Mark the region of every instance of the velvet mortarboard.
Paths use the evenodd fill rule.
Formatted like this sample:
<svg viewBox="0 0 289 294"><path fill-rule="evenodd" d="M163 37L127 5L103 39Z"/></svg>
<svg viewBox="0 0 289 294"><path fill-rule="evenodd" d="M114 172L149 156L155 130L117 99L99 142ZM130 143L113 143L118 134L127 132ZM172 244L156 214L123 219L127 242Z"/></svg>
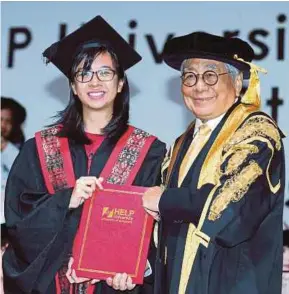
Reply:
<svg viewBox="0 0 289 294"><path fill-rule="evenodd" d="M210 59L219 61L233 65L238 69L243 72L245 78L249 78L250 74L250 66L242 61L236 60L236 57L244 59L247 62L251 62L254 56L254 52L251 46L246 42L238 38L227 38L218 36L203 32L195 32L190 34L170 39L165 45L163 56L164 61L171 67L177 70L181 70L181 64L185 59L194 58Z"/></svg>
<svg viewBox="0 0 289 294"><path fill-rule="evenodd" d="M117 56L122 67L126 70L139 62L142 58L104 19L100 16L97 16L61 40L53 44L43 52L43 56L47 58L48 62L52 62L55 66L69 78L74 57L80 45L86 43L90 43L93 48L93 42L102 42L109 45L109 46Z"/></svg>

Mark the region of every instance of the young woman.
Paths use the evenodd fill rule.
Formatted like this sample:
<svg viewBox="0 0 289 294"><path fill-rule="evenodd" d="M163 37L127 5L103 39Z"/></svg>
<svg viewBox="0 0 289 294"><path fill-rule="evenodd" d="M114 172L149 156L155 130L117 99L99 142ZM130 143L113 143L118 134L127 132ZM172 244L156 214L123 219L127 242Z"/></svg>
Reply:
<svg viewBox="0 0 289 294"><path fill-rule="evenodd" d="M99 178L108 163L113 163L109 176L103 179L104 182L123 184L130 180L134 186L153 186L158 184L160 177L160 167L165 151L165 144L142 130L128 125L129 115L129 87L124 71L142 59L99 15L98 16L74 32L45 50L44 56L61 70L69 79L72 94L67 108L60 113L58 121L51 127L36 134L36 138L31 139L26 142L12 169L7 185L5 209L6 219L11 245L6 250L3 261L5 293L116 293L120 290L134 289L128 293L152 293L152 288L149 284L152 274L142 287L134 287L129 277L123 275L114 277L106 282L100 282L91 287L91 282L79 283L80 279L76 279L72 285L66 277L68 263L82 211L82 203L91 196L96 187L101 185ZM132 170L140 165L136 175L132 176ZM117 153L113 152L116 146L121 150Z"/></svg>

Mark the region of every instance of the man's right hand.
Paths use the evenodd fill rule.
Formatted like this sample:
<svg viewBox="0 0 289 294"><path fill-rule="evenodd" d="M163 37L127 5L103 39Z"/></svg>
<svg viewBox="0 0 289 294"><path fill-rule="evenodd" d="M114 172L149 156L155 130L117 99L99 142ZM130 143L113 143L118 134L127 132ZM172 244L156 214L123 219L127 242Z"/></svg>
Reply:
<svg viewBox="0 0 289 294"><path fill-rule="evenodd" d="M95 190L96 188L103 189L102 182L103 182L103 178L98 178L90 176L84 176L86 177L81 177L77 180L70 199L69 207L70 209L74 209L82 205L85 200L90 198Z"/></svg>

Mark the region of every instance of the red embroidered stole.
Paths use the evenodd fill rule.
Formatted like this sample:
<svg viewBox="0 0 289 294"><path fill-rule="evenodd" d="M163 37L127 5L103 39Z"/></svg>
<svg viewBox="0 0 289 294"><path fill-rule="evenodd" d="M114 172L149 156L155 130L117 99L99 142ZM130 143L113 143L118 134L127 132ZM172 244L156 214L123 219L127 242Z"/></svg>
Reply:
<svg viewBox="0 0 289 294"><path fill-rule="evenodd" d="M140 129L130 126L127 131L124 133L115 146L100 175L107 183L123 185L124 184L131 185L140 168L151 145L156 138ZM50 194L54 193L65 188L73 187L75 183L75 178L72 161L67 138L62 138L55 136L59 130L58 126L45 130L35 134L37 148L42 171L47 189ZM78 284L74 287L68 281L65 275L66 274L68 261L65 261L64 267L59 270L56 277L56 281L57 293L62 294L82 293L83 294L92 294L95 287L85 283Z"/></svg>
<svg viewBox="0 0 289 294"><path fill-rule="evenodd" d="M39 132L35 133L36 144L42 172L47 190L50 194L54 194L55 192L65 188L73 187L75 183L75 178L73 170L73 166L71 157L67 138L57 137L56 135L61 127L56 126Z"/></svg>

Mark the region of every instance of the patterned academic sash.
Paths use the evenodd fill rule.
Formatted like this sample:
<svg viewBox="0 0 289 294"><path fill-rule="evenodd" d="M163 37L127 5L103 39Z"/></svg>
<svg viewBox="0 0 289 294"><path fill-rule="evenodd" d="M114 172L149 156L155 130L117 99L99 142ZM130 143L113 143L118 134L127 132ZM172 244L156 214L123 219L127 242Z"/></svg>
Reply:
<svg viewBox="0 0 289 294"><path fill-rule="evenodd" d="M122 185L132 185L133 182L148 152L150 147L156 138L143 130L130 126L118 141L103 169L100 176L104 178L106 183ZM37 148L41 167L47 189L50 194L54 193L65 188L73 187L75 183L75 178L71 156L69 148L68 139L56 136L60 128L59 125L39 132L35 134ZM67 270L68 260L65 260L63 265L56 275L56 282L57 294L92 294L95 287L86 283L78 284L74 287L70 284L65 275Z"/></svg>
<svg viewBox="0 0 289 294"><path fill-rule="evenodd" d="M42 172L47 190L50 194L54 194L56 192L65 188L73 187L75 183L75 179L73 170L73 166L71 157L67 138L59 137L55 135L60 131L60 126L55 126L48 129L40 131L35 134L36 144Z"/></svg>

